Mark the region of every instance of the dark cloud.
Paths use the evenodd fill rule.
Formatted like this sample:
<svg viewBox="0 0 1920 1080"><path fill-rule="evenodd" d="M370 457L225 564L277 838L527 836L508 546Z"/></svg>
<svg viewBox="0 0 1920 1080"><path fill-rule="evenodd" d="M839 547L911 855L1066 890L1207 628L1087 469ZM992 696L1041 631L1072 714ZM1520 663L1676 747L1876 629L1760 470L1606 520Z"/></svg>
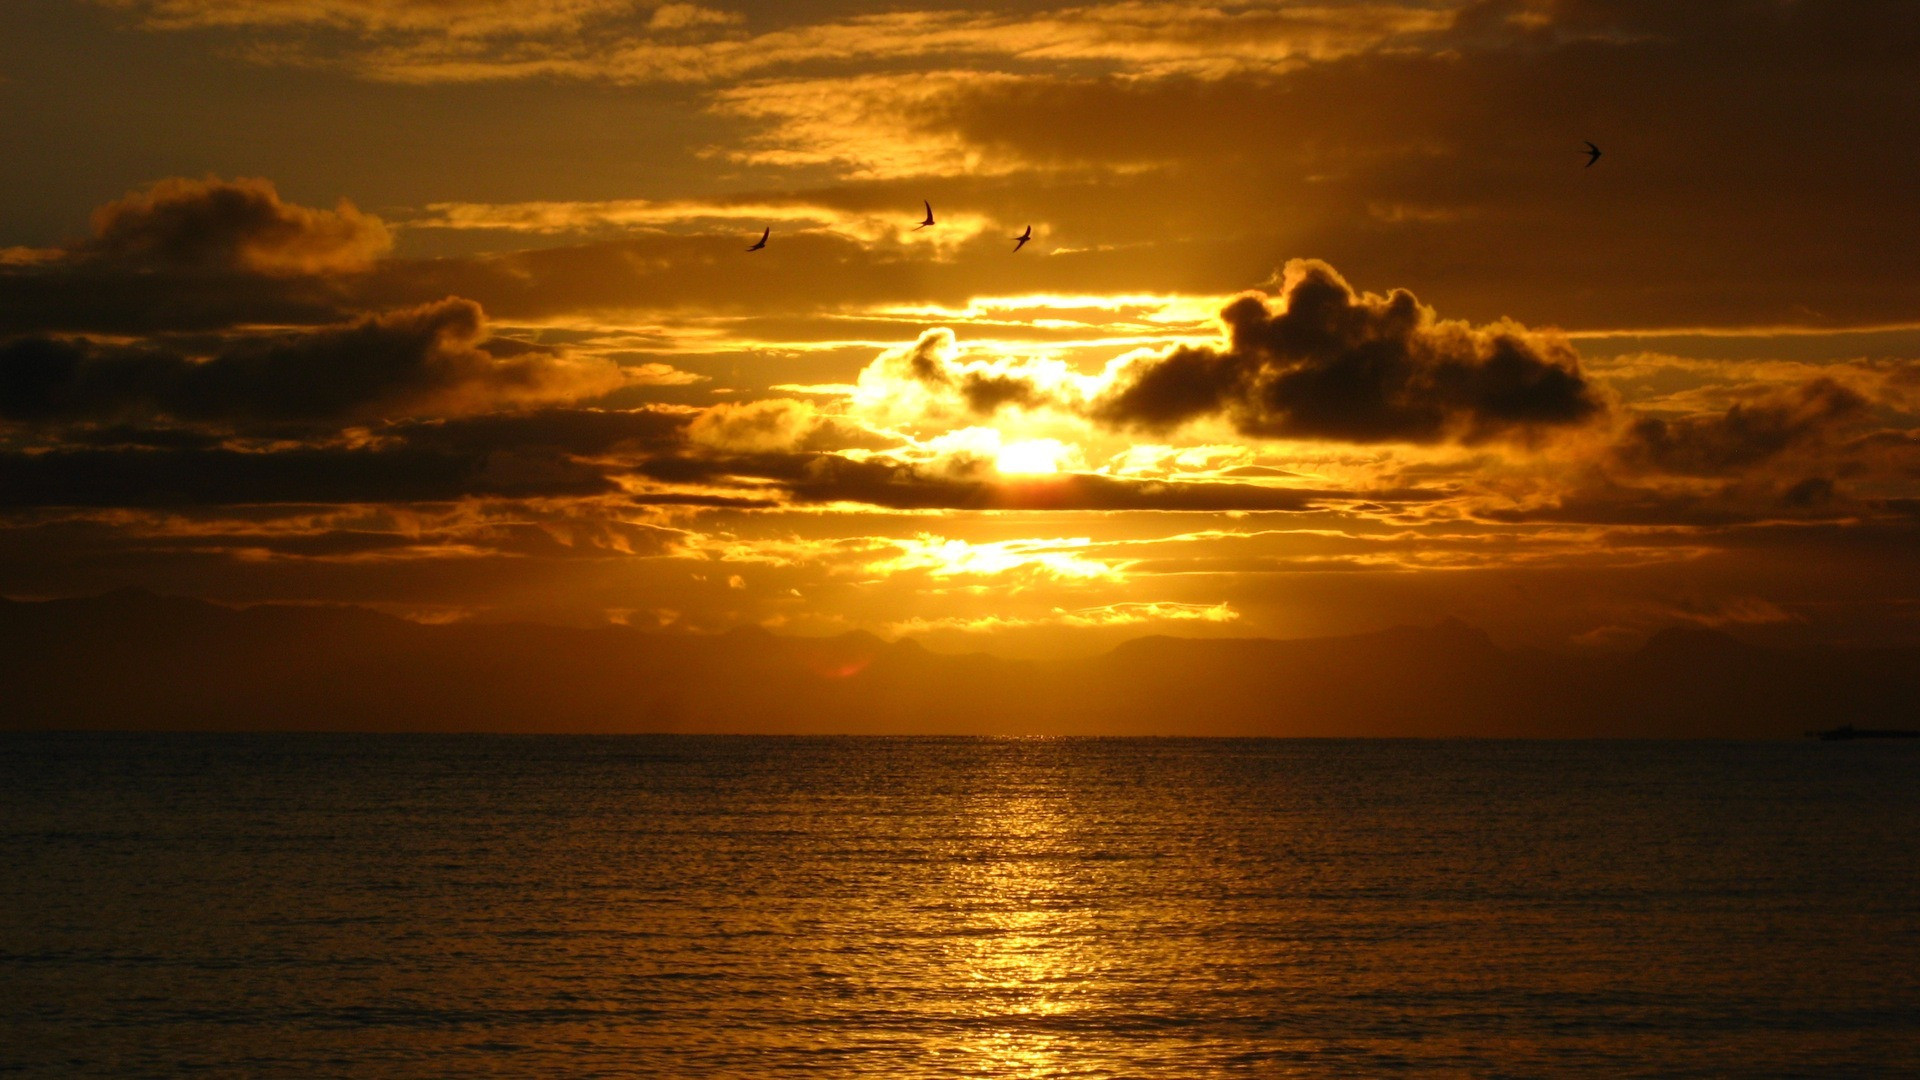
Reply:
<svg viewBox="0 0 1920 1080"><path fill-rule="evenodd" d="M542 349L501 357L484 348L488 328L478 304L450 298L307 333L235 340L210 357L193 357L154 347L105 345L83 340L26 338L0 344L0 418L22 421L61 421L161 417L198 421L345 420L420 413L461 413L526 403L593 396L615 389L622 381L617 369L606 361L581 362Z"/></svg>
<svg viewBox="0 0 1920 1080"><path fill-rule="evenodd" d="M203 450L217 448L224 440L220 434L193 428L165 426L146 426L135 424L117 424L101 426L73 426L62 429L58 434L59 441L67 445L91 448L182 450Z"/></svg>
<svg viewBox="0 0 1920 1080"><path fill-rule="evenodd" d="M505 448L524 450L550 450L578 456L596 456L619 452L657 452L678 447L683 441L685 430L696 414L688 410L656 409L611 410L605 409L550 408L537 410L442 419L401 421L378 428L380 436L402 440L408 445L447 452L482 454Z"/></svg>
<svg viewBox="0 0 1920 1080"><path fill-rule="evenodd" d="M1809 477L1790 486L1782 495L1781 500L1784 505L1797 509L1810 509L1824 506L1833 501L1835 494L1835 486L1832 480L1822 477Z"/></svg>
<svg viewBox="0 0 1920 1080"><path fill-rule="evenodd" d="M246 324L305 325L337 321L354 311L396 305L348 298L349 283L363 277L392 246L386 225L343 200L331 211L284 202L268 180L170 179L161 181L96 209L90 238L18 263L0 260L0 334L81 333L120 334L219 330Z"/></svg>
<svg viewBox="0 0 1920 1080"><path fill-rule="evenodd" d="M876 457L861 460L809 450L730 454L679 440L679 417L570 410L540 415L384 426L375 431L374 447L306 447L260 451L138 442L133 432L116 434L109 444L0 454L0 508L67 507L187 508L197 506L419 503L488 499L618 496L630 504L765 508L789 504L860 504L888 509L1079 511L1305 511L1368 500L1376 511L1384 503L1431 502L1444 494L1415 488L1374 491L1283 487L1238 482L1138 480L1087 474L1004 478L980 468L948 470ZM674 485L678 490L650 491L622 480Z"/></svg>
<svg viewBox="0 0 1920 1080"><path fill-rule="evenodd" d="M1326 493L1236 483L1135 481L1081 473L1029 478L973 477L945 475L886 460L857 461L834 456L820 456L809 461L787 482L793 499L803 503L851 502L897 509L1027 510L1302 511L1315 508L1327 502Z"/></svg>
<svg viewBox="0 0 1920 1080"><path fill-rule="evenodd" d="M743 490L765 490L769 485L801 504L849 503L893 509L1116 511L1303 511L1366 499L1403 503L1432 501L1442 494L1413 488L1363 492L1318 488L1285 488L1251 483L1125 479L1093 474L1011 477L996 475L977 463L961 468L941 468L876 456L860 460L827 453L766 453L741 455L671 454L636 463L637 472L651 479L673 484L739 484Z"/></svg>
<svg viewBox="0 0 1920 1080"><path fill-rule="evenodd" d="M52 444L28 452L0 453L0 506L167 507L291 504L442 502L469 499L600 496L622 493L618 477L634 472L634 463L675 456L687 448L685 430L696 415L691 410L547 408L458 417L402 420L371 424L347 447L321 438L314 429L286 429L295 445L224 447L222 438L191 429L130 424L63 426ZM766 506L765 494L749 498L720 493L677 492L645 497L644 502L724 506Z"/></svg>
<svg viewBox="0 0 1920 1080"><path fill-rule="evenodd" d="M937 328L921 334L914 344L903 352L883 359L881 368L929 387L955 390L973 413L988 415L1007 405L1032 406L1049 403L1047 394L1028 379L1017 374L957 367L954 361L956 343L954 334L946 328Z"/></svg>
<svg viewBox="0 0 1920 1080"><path fill-rule="evenodd" d="M94 238L76 249L78 254L120 266L152 271L239 272L273 275L319 275L365 271L391 247L391 234L378 218L362 213L344 198L332 211L283 202L273 184L265 179L208 179L170 178L100 207L93 216Z"/></svg>
<svg viewBox="0 0 1920 1080"><path fill-rule="evenodd" d="M1491 507L1478 510L1476 516L1486 521L1510 524L1554 523L1670 530L1672 544L1702 543L1704 538L1692 530L1717 529L1750 524L1779 517L1778 505L1772 501L1762 505L1749 500L1744 502L1724 492L1708 494L1635 486L1588 478L1586 483L1572 484L1551 501L1540 505Z"/></svg>
<svg viewBox="0 0 1920 1080"><path fill-rule="evenodd" d="M1860 416L1868 404L1859 394L1829 379L1822 378L1732 405L1724 413L1666 418L1650 416L1635 420L1614 450L1618 462L1633 470L1697 476L1730 475L1772 461L1792 449L1803 448L1827 438L1836 427Z"/></svg>
<svg viewBox="0 0 1920 1080"><path fill-rule="evenodd" d="M479 497L594 496L619 492L619 486L598 468L557 455L502 451L462 454L402 447L390 449L303 448L262 452L227 450L68 449L34 453L0 453L0 507L180 507L249 504L319 504L453 501Z"/></svg>
<svg viewBox="0 0 1920 1080"><path fill-rule="evenodd" d="M329 279L272 277L230 273L205 274L140 272L93 262L58 262L44 266L0 267L0 335L57 334L145 335L158 333L221 331L245 325L307 326L335 322L350 317L354 309Z"/></svg>
<svg viewBox="0 0 1920 1080"><path fill-rule="evenodd" d="M1457 441L1471 444L1498 438L1531 438L1551 429L1583 424L1605 410L1601 399L1584 377L1570 345L1508 323L1483 328L1439 319L1410 293L1399 289L1385 296L1358 294L1330 267L1312 260L1289 263L1279 301L1244 295L1221 313L1230 337L1226 348L1184 348L1136 362L1122 372L1116 388L1091 406L1094 417L1120 427L1162 431L1196 419L1224 415L1244 434L1269 438L1327 439L1360 443Z"/></svg>
<svg viewBox="0 0 1920 1080"><path fill-rule="evenodd" d="M970 408L977 413L988 414L1006 405L1031 406L1042 403L1044 396L1028 381L1004 375L971 372L962 379L960 389Z"/></svg>

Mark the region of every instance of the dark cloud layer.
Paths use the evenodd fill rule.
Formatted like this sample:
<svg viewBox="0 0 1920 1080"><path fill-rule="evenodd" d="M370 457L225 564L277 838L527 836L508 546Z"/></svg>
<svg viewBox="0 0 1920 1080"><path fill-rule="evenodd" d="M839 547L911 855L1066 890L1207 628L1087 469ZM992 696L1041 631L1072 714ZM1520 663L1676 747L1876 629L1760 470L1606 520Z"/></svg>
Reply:
<svg viewBox="0 0 1920 1080"><path fill-rule="evenodd" d="M133 424L67 426L54 448L0 454L0 507L145 507L233 506L243 504L373 504L497 498L602 496L622 492L619 476L632 471L631 461L675 453L683 444L690 412L653 409L620 410L548 408L460 417L410 419L372 424L353 446L327 442L308 429L306 444L224 447L221 438L194 430ZM715 497L670 493L650 500L665 503L716 501ZM718 505L742 503L719 495Z"/></svg>
<svg viewBox="0 0 1920 1080"><path fill-rule="evenodd" d="M0 335L56 334L147 335L156 333L222 331L245 325L297 326L325 324L351 317L356 305L344 301L331 279L271 277L244 273L143 272L102 263L62 260L46 266L0 267Z"/></svg>
<svg viewBox="0 0 1920 1080"><path fill-rule="evenodd" d="M793 499L803 503L858 503L895 509L1058 510L1303 511L1325 503L1322 492L1274 488L1251 484L1208 482L1171 483L1130 480L1084 474L1024 479L980 478L929 473L913 466L881 460L855 461L830 455L806 460L789 482Z"/></svg>
<svg viewBox="0 0 1920 1080"><path fill-rule="evenodd" d="M634 463L643 476L670 484L744 484L743 490L776 490L796 504L857 504L895 510L1164 511L1212 512L1301 511L1366 500L1382 503L1419 503L1441 497L1437 492L1410 487L1362 492L1331 488L1289 487L1211 480L1162 481L1083 474L1013 477L995 475L982 466L940 468L883 457L856 459L829 453L719 454L666 453Z"/></svg>
<svg viewBox="0 0 1920 1080"><path fill-rule="evenodd" d="M462 454L403 447L391 449L302 448L259 453L230 450L60 450L29 454L0 454L0 507L182 507L248 504L334 504L455 501L469 498L606 495L619 489L603 472L557 455L522 454L507 449L483 454Z"/></svg>
<svg viewBox="0 0 1920 1080"><path fill-rule="evenodd" d="M1227 348L1181 348L1131 365L1114 391L1092 406L1096 418L1123 427L1162 431L1199 418L1224 415L1244 434L1270 438L1328 439L1358 443L1459 441L1472 444L1498 438L1531 438L1551 429L1583 424L1605 410L1569 345L1510 324L1479 328L1439 319L1410 293L1399 289L1386 296L1358 294L1324 262L1298 261L1289 264L1279 302L1244 295L1221 313L1230 334Z"/></svg>
<svg viewBox="0 0 1920 1080"><path fill-rule="evenodd" d="M620 451L654 453L678 447L694 414L688 411L653 409L624 410L551 408L530 411L402 422L382 427L381 434L412 445L456 453L482 454L503 448L550 450L581 456L598 456Z"/></svg>
<svg viewBox="0 0 1920 1080"><path fill-rule="evenodd" d="M114 420L155 416L195 421L347 420L406 414L424 409L457 414L530 401L589 396L616 388L619 372L606 362L581 363L541 350L500 358L484 348L487 332L484 314L472 301L451 298L308 333L236 340L208 358L188 356L159 347L103 345L88 341L31 337L0 344L0 418L25 421Z"/></svg>
<svg viewBox="0 0 1920 1080"><path fill-rule="evenodd" d="M1730 406L1724 413L1673 417L1644 416L1632 424L1616 448L1617 459L1631 468L1675 474L1706 476L1727 475L1763 464L1794 448L1805 447L1828 436L1839 425L1862 415L1868 403L1856 392L1824 377Z"/></svg>
<svg viewBox="0 0 1920 1080"><path fill-rule="evenodd" d="M419 443L397 441L381 448L304 448L254 452L217 448L77 448L29 453L0 453L0 508L71 507L183 508L234 505L436 503L478 499L613 496L634 505L776 508L783 505L855 504L894 510L1164 511L1303 511L1366 499L1379 503L1432 500L1438 493L1409 490L1382 492L1281 488L1246 483L1145 481L1081 474L1028 478L946 474L880 458L862 461L813 452L718 456L667 451L614 461L584 459L543 445L515 445L512 440L464 450L427 430ZM632 490L622 480L638 478L674 486L673 490Z"/></svg>

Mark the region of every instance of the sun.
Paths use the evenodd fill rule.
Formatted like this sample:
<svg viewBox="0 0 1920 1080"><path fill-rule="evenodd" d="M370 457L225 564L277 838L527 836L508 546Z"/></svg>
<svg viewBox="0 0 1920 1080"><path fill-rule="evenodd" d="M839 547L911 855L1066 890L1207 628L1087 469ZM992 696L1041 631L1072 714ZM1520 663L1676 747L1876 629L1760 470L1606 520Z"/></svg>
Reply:
<svg viewBox="0 0 1920 1080"><path fill-rule="evenodd" d="M1057 439L1044 438L1007 443L1000 447L995 458L995 467L1002 475L1040 475L1055 474L1060 471L1062 462L1073 450Z"/></svg>

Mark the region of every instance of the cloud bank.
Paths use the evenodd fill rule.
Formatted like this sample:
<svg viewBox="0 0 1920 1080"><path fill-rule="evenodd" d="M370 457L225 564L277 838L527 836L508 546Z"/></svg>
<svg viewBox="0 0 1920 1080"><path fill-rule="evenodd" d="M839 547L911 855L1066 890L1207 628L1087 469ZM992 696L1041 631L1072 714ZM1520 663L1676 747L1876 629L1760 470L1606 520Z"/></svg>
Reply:
<svg viewBox="0 0 1920 1080"><path fill-rule="evenodd" d="M1185 348L1130 364L1119 372L1114 390L1093 405L1093 415L1110 424L1162 431L1200 417L1224 416L1243 434L1268 438L1329 439L1358 443L1451 441L1472 444L1499 438L1532 439L1551 429L1584 424L1606 408L1580 371L1577 355L1562 341L1509 324L1478 328L1439 318L1405 289L1385 295L1357 294L1331 266L1311 260L1289 263L1277 302L1251 295L1236 300L1221 313L1230 337L1227 348Z"/></svg>
<svg viewBox="0 0 1920 1080"><path fill-rule="evenodd" d="M910 383L922 390L921 408L938 413L943 405L986 417L1006 408L1053 409L1080 414L1111 429L1164 434L1203 419L1225 421L1241 435L1264 439L1321 440L1351 443L1478 444L1496 440L1536 442L1554 431L1588 424L1608 412L1604 397L1582 372L1578 356L1566 340L1509 322L1480 327L1442 318L1404 289L1381 295L1356 292L1330 265L1314 260L1295 260L1286 265L1278 295L1243 294L1220 313L1226 339L1221 345L1183 346L1122 360L1098 378L1077 377L1056 363L982 362L961 359L951 331L929 331L910 348L885 354L863 373L860 391L868 401L900 404L891 384Z"/></svg>
<svg viewBox="0 0 1920 1080"><path fill-rule="evenodd" d="M543 350L502 356L488 351L486 321L477 303L450 297L437 303L370 316L343 326L229 342L208 357L191 356L157 347L98 344L91 341L30 337L0 344L0 419L40 421L170 419L192 421L363 420L421 414L450 415L592 397L616 389L624 380L618 368L604 360L577 360Z"/></svg>

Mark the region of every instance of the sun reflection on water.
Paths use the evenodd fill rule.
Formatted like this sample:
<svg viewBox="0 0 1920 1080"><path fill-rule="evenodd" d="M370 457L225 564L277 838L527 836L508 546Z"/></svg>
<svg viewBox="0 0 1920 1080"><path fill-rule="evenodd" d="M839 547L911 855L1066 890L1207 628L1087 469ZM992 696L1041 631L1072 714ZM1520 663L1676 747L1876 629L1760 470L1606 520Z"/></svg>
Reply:
<svg viewBox="0 0 1920 1080"><path fill-rule="evenodd" d="M1076 961L1076 942L1085 941L1088 917L1074 873L1070 791L1053 781L1052 770L1023 770L1031 784L1012 794L1003 789L973 801L976 852L959 864L955 891L968 932L955 957L968 988L966 999L974 1031L963 1045L971 1073L998 1077L1049 1077L1069 1074L1072 1048L1060 1032L1069 1027L1084 972Z"/></svg>

